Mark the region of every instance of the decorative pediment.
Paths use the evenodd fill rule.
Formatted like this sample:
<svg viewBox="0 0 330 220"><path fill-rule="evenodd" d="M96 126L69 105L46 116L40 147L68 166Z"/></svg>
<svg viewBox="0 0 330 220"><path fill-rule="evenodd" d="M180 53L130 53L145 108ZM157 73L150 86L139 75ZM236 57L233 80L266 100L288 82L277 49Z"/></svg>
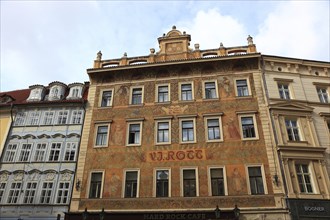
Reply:
<svg viewBox="0 0 330 220"><path fill-rule="evenodd" d="M271 110L291 111L296 112L302 112L309 113L313 112L313 110L314 108L308 106L300 103L284 102L280 102L282 103L271 104L270 107Z"/></svg>

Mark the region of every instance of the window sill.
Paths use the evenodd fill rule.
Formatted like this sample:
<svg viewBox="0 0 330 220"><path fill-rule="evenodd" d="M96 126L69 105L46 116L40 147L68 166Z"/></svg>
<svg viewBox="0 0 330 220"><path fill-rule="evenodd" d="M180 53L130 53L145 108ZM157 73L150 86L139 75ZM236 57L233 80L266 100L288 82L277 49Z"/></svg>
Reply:
<svg viewBox="0 0 330 220"><path fill-rule="evenodd" d="M194 99L190 100L179 100L179 103L187 103L192 102L190 103L197 101Z"/></svg>
<svg viewBox="0 0 330 220"><path fill-rule="evenodd" d="M107 146L109 145L96 145L98 146L93 146L94 149L105 148L109 147Z"/></svg>
<svg viewBox="0 0 330 220"><path fill-rule="evenodd" d="M218 143L223 142L223 139L219 139L215 140L206 140L207 143Z"/></svg>
<svg viewBox="0 0 330 220"><path fill-rule="evenodd" d="M99 106L96 108L101 109L108 109L114 107L112 105L110 106Z"/></svg>
<svg viewBox="0 0 330 220"><path fill-rule="evenodd" d="M129 104L128 107L143 107L144 105L144 103L140 103L142 104Z"/></svg>
<svg viewBox="0 0 330 220"><path fill-rule="evenodd" d="M237 99L246 99L253 98L253 96L251 95L247 96L236 96Z"/></svg>
<svg viewBox="0 0 330 220"><path fill-rule="evenodd" d="M201 100L206 101L219 101L219 98L217 97L215 98L204 98Z"/></svg>
<svg viewBox="0 0 330 220"><path fill-rule="evenodd" d="M141 147L141 144L128 144L125 146L130 147Z"/></svg>
<svg viewBox="0 0 330 220"><path fill-rule="evenodd" d="M171 104L171 101L168 101L164 102L155 102L156 105L164 105Z"/></svg>
<svg viewBox="0 0 330 220"><path fill-rule="evenodd" d="M170 145L172 143L170 142L162 142L158 143L155 143L156 147L157 146Z"/></svg>
<svg viewBox="0 0 330 220"><path fill-rule="evenodd" d="M259 138L257 137L253 138L242 138L242 141L248 141L259 140Z"/></svg>

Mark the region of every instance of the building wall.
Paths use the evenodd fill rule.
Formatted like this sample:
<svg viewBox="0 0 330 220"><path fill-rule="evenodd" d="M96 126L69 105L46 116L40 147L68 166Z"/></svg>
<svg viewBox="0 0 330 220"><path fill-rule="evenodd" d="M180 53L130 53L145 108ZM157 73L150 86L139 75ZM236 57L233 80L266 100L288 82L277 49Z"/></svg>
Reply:
<svg viewBox="0 0 330 220"><path fill-rule="evenodd" d="M0 158L3 151L3 149L5 145L6 138L10 128L11 120L10 112L8 111L1 111L0 118L0 141Z"/></svg>

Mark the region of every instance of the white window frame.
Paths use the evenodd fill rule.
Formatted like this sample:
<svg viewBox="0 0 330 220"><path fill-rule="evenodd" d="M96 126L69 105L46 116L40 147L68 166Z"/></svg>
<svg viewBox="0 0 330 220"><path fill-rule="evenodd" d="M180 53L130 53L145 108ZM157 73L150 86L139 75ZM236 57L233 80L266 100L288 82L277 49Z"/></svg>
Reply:
<svg viewBox="0 0 330 220"><path fill-rule="evenodd" d="M110 123L102 123L98 124L95 124L95 127L94 148L107 147L108 147L109 140L110 130L111 126ZM98 128L100 127L107 127L106 142L104 144L98 145L97 144L98 132Z"/></svg>
<svg viewBox="0 0 330 220"><path fill-rule="evenodd" d="M51 204L53 199L53 195L54 187L55 184L54 181L43 181L40 187L40 192L39 203L42 204ZM47 187L45 189L44 187L45 183ZM49 188L49 186L51 183L51 188ZM45 192L45 194L43 197L43 192ZM48 202L44 202L47 201L48 198L49 200Z"/></svg>
<svg viewBox="0 0 330 220"><path fill-rule="evenodd" d="M126 146L141 146L142 142L143 121L131 121L127 122L127 129L126 142ZM139 134L139 143L130 143L129 138L130 140L130 126L134 124L139 124L140 129Z"/></svg>
<svg viewBox="0 0 330 220"><path fill-rule="evenodd" d="M179 101L185 102L194 101L195 97L194 99L195 96L194 95L194 82L192 81L188 81L190 82L179 82ZM192 98L191 99L183 100L182 97L182 85L187 85L185 84L190 84L191 86L191 91L192 95L191 93Z"/></svg>
<svg viewBox="0 0 330 220"><path fill-rule="evenodd" d="M234 81L235 85L235 93L236 97L242 98L247 97L251 97L252 95L251 88L250 84L249 79L248 77L244 77L240 78L236 78ZM237 81L241 81L239 80L246 80L246 84L248 93L247 95L239 95Z"/></svg>
<svg viewBox="0 0 330 220"><path fill-rule="evenodd" d="M325 86L316 86L317 94L319 98L319 101L322 103L329 103L329 88ZM323 91L324 90L326 91Z"/></svg>
<svg viewBox="0 0 330 220"><path fill-rule="evenodd" d="M180 170L180 193L181 197L190 198L199 197L199 178L198 167L181 167ZM195 170L195 178L196 184L195 182L196 188L196 196L192 196L186 197L184 195L184 183L183 174L184 170Z"/></svg>
<svg viewBox="0 0 330 220"><path fill-rule="evenodd" d="M256 115L255 113L251 114L247 113L238 113L239 121L240 131L241 139L244 140L258 140L259 138L258 125L257 127ZM253 125L255 134L255 137L248 137L244 138L242 122L242 118L246 118L247 117L252 117L253 121Z"/></svg>
<svg viewBox="0 0 330 220"><path fill-rule="evenodd" d="M65 149L63 157L63 161L73 161L71 162L76 161L76 158L78 146L78 142L67 142L65 145ZM73 152L73 159L71 160L70 159L72 155ZM68 154L68 159L67 156L67 152Z"/></svg>
<svg viewBox="0 0 330 220"><path fill-rule="evenodd" d="M205 118L204 116L205 133L205 138L207 142L223 142L223 135L222 120L221 116L206 116ZM208 120L218 120L219 124L219 128L220 138L218 139L209 139L208 130L209 126L208 128Z"/></svg>
<svg viewBox="0 0 330 220"><path fill-rule="evenodd" d="M58 204L68 204L70 200L71 182L69 181L59 181L56 194L55 203ZM60 187L63 183L63 187L62 188ZM61 196L60 194L61 191ZM66 196L65 194L66 192Z"/></svg>
<svg viewBox="0 0 330 220"><path fill-rule="evenodd" d="M61 157L61 152L62 144L64 143L60 142L54 142L50 143L50 148L47 161L50 162L56 162L60 161ZM57 151L58 153L57 160L54 160L56 153ZM55 153L52 157L52 161L51 159L50 161L51 157L53 151ZM54 148L53 149L53 144L56 147ZM59 144L59 148L58 146Z"/></svg>
<svg viewBox="0 0 330 220"><path fill-rule="evenodd" d="M171 144L171 119L156 119L155 122L155 144L158 145L162 145ZM163 122L167 122L169 127L168 130L168 141L166 142L159 142L158 139L158 127L159 123L165 123Z"/></svg>
<svg viewBox="0 0 330 220"><path fill-rule="evenodd" d="M179 133L180 139L179 143L182 144L190 143L194 143L198 142L195 140L197 139L196 134L196 117L181 117L183 118L179 118L179 129L180 129ZM193 121L193 133L194 137L192 138L195 138L191 141L192 140L187 141L183 141L183 130L182 123L186 121Z"/></svg>
<svg viewBox="0 0 330 220"><path fill-rule="evenodd" d="M139 194L140 182L140 169L124 169L123 174L124 178L122 179L124 179L122 189L123 194L122 192L122 198L139 198ZM125 197L126 193L126 173L129 172L137 172L137 182L136 197Z"/></svg>
<svg viewBox="0 0 330 220"><path fill-rule="evenodd" d="M0 182L0 205L2 202L3 198L5 198L5 191L7 183L8 182Z"/></svg>
<svg viewBox="0 0 330 220"><path fill-rule="evenodd" d="M59 125L64 125L68 124L69 115L69 111L67 110L61 110L57 112L56 119L56 124ZM65 119L65 123L63 123L62 124L63 119ZM64 113L61 115L59 114ZM60 121L61 123L59 123Z"/></svg>
<svg viewBox="0 0 330 220"><path fill-rule="evenodd" d="M91 172L90 170L89 176L88 187L86 193L87 193L86 198L95 199L101 199L103 194L104 181L105 175L105 171L103 170L92 170ZM90 195L91 190L91 186L92 176L94 173L101 173L102 175L100 189L100 197L91 198Z"/></svg>
<svg viewBox="0 0 330 220"><path fill-rule="evenodd" d="M301 126L300 122L299 117L293 117L288 116L284 117L284 123L286 136L288 141L293 142L297 142L304 141L304 137L302 133ZM299 140L296 140L295 134L294 136L293 134L293 140L291 140L289 139L288 128L294 134L294 129L297 129L298 133L298 136ZM287 128L286 122L289 121L290 121L290 125L292 125L292 121L295 121L297 126L296 128L292 126L288 127ZM292 136L292 133L291 134Z"/></svg>
<svg viewBox="0 0 330 220"><path fill-rule="evenodd" d="M36 149L34 150L33 161L36 162L40 162L45 161L45 159L47 155L47 151L48 143L46 142L42 142L40 143L36 143ZM40 147L44 147L45 148L40 148ZM43 157L42 158L42 159L39 158Z"/></svg>
<svg viewBox="0 0 330 220"><path fill-rule="evenodd" d="M283 82L279 81L278 83L277 81L277 86L279 94L279 98L283 100L292 100L293 98L291 86L291 83L289 82ZM283 87L286 86L287 86L287 89ZM283 99L281 96L282 93ZM289 95L286 94L288 93Z"/></svg>
<svg viewBox="0 0 330 220"><path fill-rule="evenodd" d="M3 162L12 162L16 161L17 154L16 153L18 152L19 148L19 144L17 143L9 143L6 148L6 150L4 154L4 157ZM16 146L14 150L12 147L14 146ZM8 160L9 159L11 160Z"/></svg>
<svg viewBox="0 0 330 220"><path fill-rule="evenodd" d="M71 124L82 124L83 118L83 110L73 110L71 114Z"/></svg>
<svg viewBox="0 0 330 220"><path fill-rule="evenodd" d="M39 122L41 113L38 111L32 111L30 112L29 112L26 124L28 126L35 126L39 125Z"/></svg>
<svg viewBox="0 0 330 220"><path fill-rule="evenodd" d="M80 86L75 86L70 88L69 96L67 98L71 99L78 98L82 98L82 87Z"/></svg>
<svg viewBox="0 0 330 220"><path fill-rule="evenodd" d="M24 126L25 124L25 122L27 118L28 114L25 112L18 112L15 117L15 121L14 125L17 126Z"/></svg>
<svg viewBox="0 0 330 220"><path fill-rule="evenodd" d="M7 203L10 204L15 204L20 203L20 197L22 190L22 184L24 184L20 181L13 181L15 182L11 182L10 187L8 191Z"/></svg>
<svg viewBox="0 0 330 220"><path fill-rule="evenodd" d="M35 197L37 196L38 182L32 181L28 181L25 185L24 195L23 200L23 204L33 204L36 202L34 202L36 198ZM32 188L28 188L29 185L33 185L36 187Z"/></svg>
<svg viewBox="0 0 330 220"><path fill-rule="evenodd" d="M132 86L131 88L130 86L130 91L129 104L132 105L143 105L144 101L144 86ZM133 91L136 89L141 89L141 103L133 103Z"/></svg>
<svg viewBox="0 0 330 220"><path fill-rule="evenodd" d="M318 193L317 184L315 184L315 182L313 172L313 166L311 162L301 161L295 161L294 163L294 167L297 186L300 194L307 195L316 194ZM296 168L297 165L306 165L308 168L308 173L310 180L311 184L312 192L307 192L306 184L306 182L304 179L304 187L306 191L306 192L302 192L300 186L298 178L298 174ZM306 174L305 172L304 174Z"/></svg>
<svg viewBox="0 0 330 220"><path fill-rule="evenodd" d="M53 111L45 111L43 114L42 125L52 125L54 124L54 120L55 112Z"/></svg>
<svg viewBox="0 0 330 220"><path fill-rule="evenodd" d="M22 143L20 147L18 159L18 162L29 162L31 157L33 147L33 143ZM24 149L22 149L26 146L30 146L28 148Z"/></svg>
<svg viewBox="0 0 330 220"><path fill-rule="evenodd" d="M103 108L112 107L113 105L114 93L114 89L112 88L110 89L104 89L100 91L100 94L99 107ZM110 105L108 105L102 106L103 102L103 97L104 93L106 93L107 92L111 92L111 98L108 104Z"/></svg>
<svg viewBox="0 0 330 220"><path fill-rule="evenodd" d="M214 195L217 196L227 196L228 194L227 180L226 175L226 171L225 166L208 166L208 188L209 196L213 196L212 193L213 195L212 188L211 173L211 169L222 169L223 174L224 190L224 195Z"/></svg>
<svg viewBox="0 0 330 220"><path fill-rule="evenodd" d="M262 164L247 164L245 167L247 178L246 177L247 181L248 193L250 195L256 196L261 195L266 195L268 194L268 190L266 180L264 168L264 165ZM261 171L262 179L263 184L264 192L263 194L252 194L251 190L250 181L249 171L248 169L249 167L253 168L254 167L259 167Z"/></svg>
<svg viewBox="0 0 330 220"><path fill-rule="evenodd" d="M167 84L158 84L156 85L155 98L155 102L158 103L167 103L171 101L170 85L170 83L165 83ZM168 98L168 100L160 102L159 99L159 89L160 87L164 87L166 86L168 90L167 92Z"/></svg>
<svg viewBox="0 0 330 220"><path fill-rule="evenodd" d="M153 197L160 198L170 198L171 196L171 168L156 168L154 169L153 188ZM165 197L157 197L157 172L159 171L168 171L168 195L167 197L163 196Z"/></svg>
<svg viewBox="0 0 330 220"><path fill-rule="evenodd" d="M208 100L212 100L219 99L218 86L217 80L207 80L203 81L203 99ZM214 83L215 87L215 97L211 98L207 98L206 95L207 97L206 92L206 84L208 83Z"/></svg>

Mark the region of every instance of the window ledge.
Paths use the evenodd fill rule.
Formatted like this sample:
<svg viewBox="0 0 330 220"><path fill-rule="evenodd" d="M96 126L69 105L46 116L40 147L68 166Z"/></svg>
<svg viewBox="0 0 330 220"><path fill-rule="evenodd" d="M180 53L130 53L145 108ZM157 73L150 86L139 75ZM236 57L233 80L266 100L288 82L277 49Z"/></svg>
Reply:
<svg viewBox="0 0 330 220"><path fill-rule="evenodd" d="M140 103L142 104L129 104L128 107L143 107L144 105L144 103Z"/></svg>
<svg viewBox="0 0 330 220"><path fill-rule="evenodd" d="M251 95L247 96L236 96L237 99L246 99L253 98L253 96Z"/></svg>
<svg viewBox="0 0 330 220"><path fill-rule="evenodd" d="M162 105L171 104L171 101L168 101L164 102L155 102L156 105Z"/></svg>
<svg viewBox="0 0 330 220"><path fill-rule="evenodd" d="M107 145L102 146L104 145L100 146L93 146L94 149L107 148L109 146Z"/></svg>

